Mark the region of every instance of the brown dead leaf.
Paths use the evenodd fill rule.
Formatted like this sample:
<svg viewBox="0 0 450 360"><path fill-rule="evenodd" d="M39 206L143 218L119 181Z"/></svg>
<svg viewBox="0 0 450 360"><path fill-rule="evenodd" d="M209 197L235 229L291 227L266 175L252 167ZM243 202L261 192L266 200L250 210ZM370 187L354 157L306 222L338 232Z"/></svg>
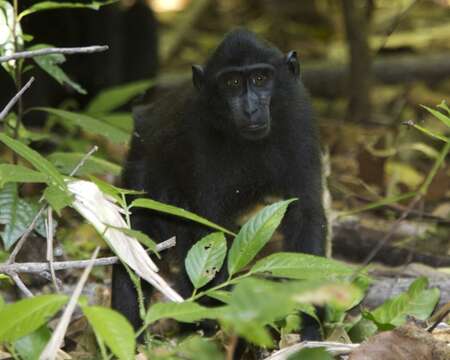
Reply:
<svg viewBox="0 0 450 360"><path fill-rule="evenodd" d="M412 324L408 324L391 331L383 332L370 338L367 342L364 343L350 354L349 360L377 360L381 359L386 360L446 360L450 359L450 350L444 342L437 340L430 334L424 330Z"/></svg>

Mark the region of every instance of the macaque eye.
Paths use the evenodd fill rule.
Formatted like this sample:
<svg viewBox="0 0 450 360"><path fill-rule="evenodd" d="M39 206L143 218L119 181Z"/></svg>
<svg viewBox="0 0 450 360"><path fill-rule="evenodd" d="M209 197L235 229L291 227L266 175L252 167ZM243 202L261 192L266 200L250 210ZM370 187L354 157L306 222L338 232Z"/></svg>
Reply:
<svg viewBox="0 0 450 360"><path fill-rule="evenodd" d="M256 74L252 77L252 81L253 85L260 87L260 86L264 86L266 83L268 78L267 75L259 73L260 74Z"/></svg>
<svg viewBox="0 0 450 360"><path fill-rule="evenodd" d="M226 79L226 86L230 88L238 88L241 86L242 82L240 77L238 76L231 76Z"/></svg>

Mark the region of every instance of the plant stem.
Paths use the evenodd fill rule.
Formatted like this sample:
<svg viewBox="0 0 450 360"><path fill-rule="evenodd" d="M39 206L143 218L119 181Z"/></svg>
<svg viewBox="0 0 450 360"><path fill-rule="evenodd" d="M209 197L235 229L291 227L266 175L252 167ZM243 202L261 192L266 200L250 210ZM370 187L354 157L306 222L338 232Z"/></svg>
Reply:
<svg viewBox="0 0 450 360"><path fill-rule="evenodd" d="M13 138L17 140L19 136L19 130L22 122L23 110L23 101L20 96L17 103L17 114L15 126L13 132ZM19 44L17 36L18 14L18 0L14 0L13 3L14 10L13 29L14 48L14 52L20 51ZM16 60L14 66L15 78L15 82L16 90L20 91L22 84L22 60ZM13 152L13 164L18 164L18 157L17 153Z"/></svg>
<svg viewBox="0 0 450 360"><path fill-rule="evenodd" d="M242 275L238 276L234 278L230 278L226 281L223 283L211 288L193 295L188 299L185 301L190 301L195 300L201 297L206 295L211 292L221 289L239 281L250 276L252 274L249 272Z"/></svg>

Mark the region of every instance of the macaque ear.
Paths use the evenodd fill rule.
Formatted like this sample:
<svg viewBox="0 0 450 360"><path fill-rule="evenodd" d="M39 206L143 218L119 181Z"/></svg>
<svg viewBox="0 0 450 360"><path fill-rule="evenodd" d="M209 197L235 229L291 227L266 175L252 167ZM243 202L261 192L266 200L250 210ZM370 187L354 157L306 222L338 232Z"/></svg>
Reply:
<svg viewBox="0 0 450 360"><path fill-rule="evenodd" d="M298 60L296 51L290 51L286 56L286 63L287 63L290 70L294 75L298 77L300 73L300 69L299 62Z"/></svg>
<svg viewBox="0 0 450 360"><path fill-rule="evenodd" d="M193 65L192 68L192 79L194 87L198 90L201 90L204 84L204 70L202 66L200 65Z"/></svg>

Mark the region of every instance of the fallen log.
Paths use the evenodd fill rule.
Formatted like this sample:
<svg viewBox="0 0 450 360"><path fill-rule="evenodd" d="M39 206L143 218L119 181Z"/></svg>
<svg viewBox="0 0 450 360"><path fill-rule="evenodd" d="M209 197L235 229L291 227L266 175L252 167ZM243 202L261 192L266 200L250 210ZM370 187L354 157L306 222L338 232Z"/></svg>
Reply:
<svg viewBox="0 0 450 360"><path fill-rule="evenodd" d="M434 83L450 78L450 52L445 53L400 55L379 57L374 60L372 66L374 84L386 84L390 85L399 84L405 84L420 81ZM313 63L309 62L301 63L301 73L302 79L312 96L325 98L329 99L346 96L347 92L348 76L348 65L334 61L323 61ZM190 81L191 73L175 73L160 76L157 81L158 88L154 94L159 93L159 87L164 91L175 89L179 86L184 86L186 81Z"/></svg>

